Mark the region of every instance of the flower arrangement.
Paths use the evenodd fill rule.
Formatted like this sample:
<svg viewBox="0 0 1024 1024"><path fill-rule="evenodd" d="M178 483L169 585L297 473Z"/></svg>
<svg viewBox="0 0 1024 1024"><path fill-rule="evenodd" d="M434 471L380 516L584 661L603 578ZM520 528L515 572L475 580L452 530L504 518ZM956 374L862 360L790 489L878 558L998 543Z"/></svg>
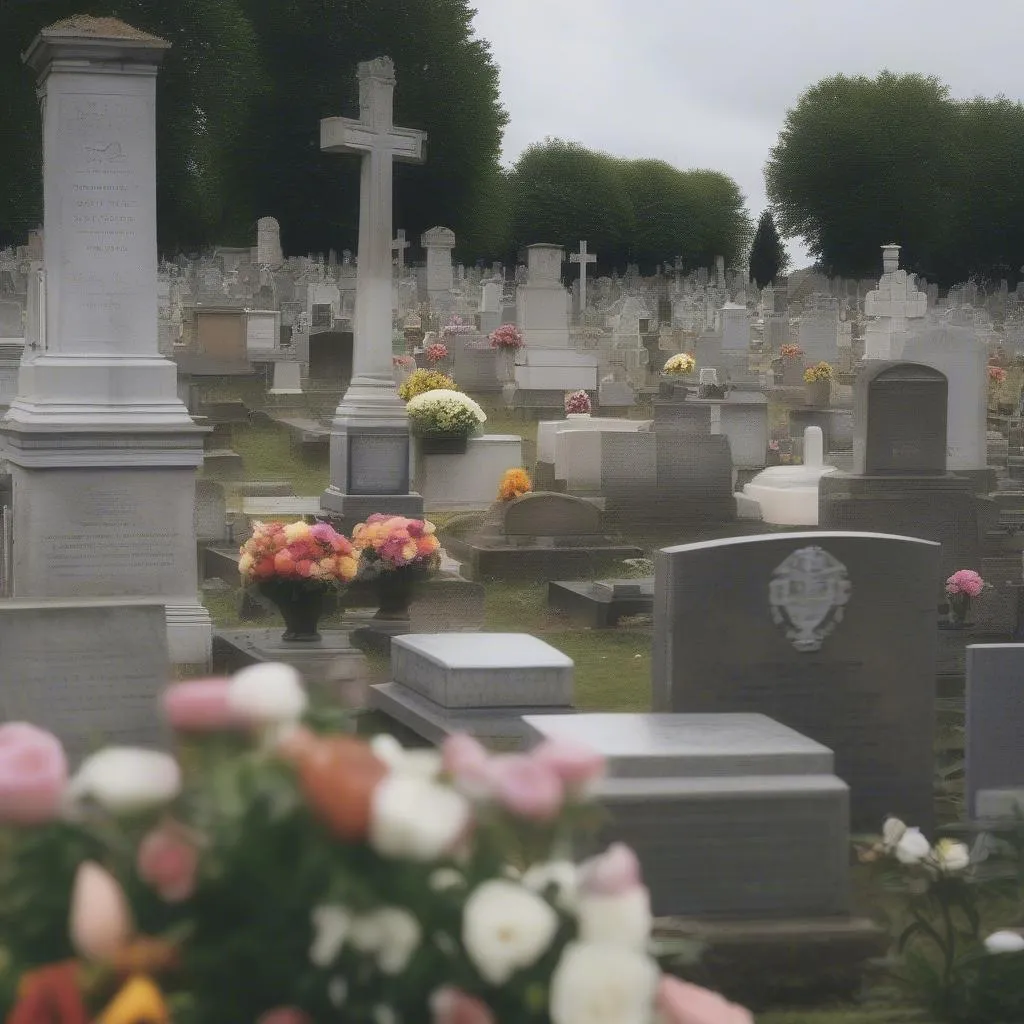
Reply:
<svg viewBox="0 0 1024 1024"><path fill-rule="evenodd" d="M945 587L950 613L950 622L957 624L965 624L971 600L980 596L988 585L975 570L962 569L955 572L946 580Z"/></svg>
<svg viewBox="0 0 1024 1024"><path fill-rule="evenodd" d="M435 568L439 562L440 543L436 535L434 524L428 521L375 513L354 528L352 536L353 546L370 567L380 570L400 569L411 566L419 568Z"/></svg>
<svg viewBox="0 0 1024 1024"><path fill-rule="evenodd" d="M417 394L409 400L406 407L413 429L420 434L435 435L468 436L488 419L481 407L467 395L452 389L438 388Z"/></svg>
<svg viewBox="0 0 1024 1024"><path fill-rule="evenodd" d="M779 353L783 359L794 359L802 357L804 353L800 346L795 344L785 344L780 346Z"/></svg>
<svg viewBox="0 0 1024 1024"><path fill-rule="evenodd" d="M498 492L498 500L505 502L513 500L532 491L532 481L525 468L519 467L506 470L500 482Z"/></svg>
<svg viewBox="0 0 1024 1024"><path fill-rule="evenodd" d="M988 365L988 381L991 387L998 387L1004 384L1007 378L1006 370L996 365Z"/></svg>
<svg viewBox="0 0 1024 1024"><path fill-rule="evenodd" d="M472 333L475 329L473 325L466 323L459 315L452 315L447 322L442 328L441 333L443 337L451 335Z"/></svg>
<svg viewBox="0 0 1024 1024"><path fill-rule="evenodd" d="M715 994L662 973L654 958L649 897L634 852L620 844L578 865L565 858L565 843L579 835L591 807L587 792L604 768L601 759L574 745L548 740L529 754L490 754L465 734L448 738L441 751L404 749L387 735L368 741L318 722L297 673L286 665L260 664L228 678L176 684L163 693L163 713L191 756L181 758L135 748L107 748L88 758L70 781L63 749L54 736L19 722L0 726L6 870L0 878L0 945L5 951L2 1013L11 1024L136 1024L168 1021L172 1006L177 1024L224 1022L430 1021L434 1024L568 1024L599 1019L646 1024L752 1024L752 1015Z"/></svg>
<svg viewBox="0 0 1024 1024"><path fill-rule="evenodd" d="M399 396L406 402L419 395L432 390L458 391L458 387L454 379L440 371L420 368L414 371L399 387Z"/></svg>
<svg viewBox="0 0 1024 1024"><path fill-rule="evenodd" d="M1017 912L1021 909L1020 880L1015 869L1024 832L1013 841L990 834L972 850L963 843L946 837L932 844L920 830L892 817L885 820L880 841L857 849L860 862L872 865L889 897L889 916L893 894L902 898L906 908L898 917L907 922L895 940L894 979L923 1005L930 1018L955 1024L1024 1019L1024 934L1013 928L998 929L982 940L981 913L999 906L1004 915L1016 894Z"/></svg>
<svg viewBox="0 0 1024 1024"><path fill-rule="evenodd" d="M428 346L425 351L425 355L428 362L435 364L446 359L449 354L447 347L443 344L438 342Z"/></svg>
<svg viewBox="0 0 1024 1024"><path fill-rule="evenodd" d="M665 362L662 372L669 375L686 375L691 374L695 371L696 363L694 357L688 353L683 352L672 356Z"/></svg>
<svg viewBox="0 0 1024 1024"><path fill-rule="evenodd" d="M244 583L265 583L276 581L293 583L346 584L354 579L358 570L358 556L350 542L324 521L310 525L302 520L288 524L254 522L252 536L240 547L239 570Z"/></svg>
<svg viewBox="0 0 1024 1024"><path fill-rule="evenodd" d="M810 384L822 382L832 382L834 379L834 371L831 365L826 362L820 362L808 368L804 371L804 379L806 383Z"/></svg>
<svg viewBox="0 0 1024 1024"><path fill-rule="evenodd" d="M393 356L392 361L393 367L397 369L409 369L415 366L415 360L409 356Z"/></svg>
<svg viewBox="0 0 1024 1024"><path fill-rule="evenodd" d="M582 415L591 413L591 401L586 391L581 390L577 390L572 392L567 393L564 398L564 408L567 415Z"/></svg>
<svg viewBox="0 0 1024 1024"><path fill-rule="evenodd" d="M493 331L489 336L491 346L499 349L516 350L524 346L525 342L521 331L513 324L503 324Z"/></svg>

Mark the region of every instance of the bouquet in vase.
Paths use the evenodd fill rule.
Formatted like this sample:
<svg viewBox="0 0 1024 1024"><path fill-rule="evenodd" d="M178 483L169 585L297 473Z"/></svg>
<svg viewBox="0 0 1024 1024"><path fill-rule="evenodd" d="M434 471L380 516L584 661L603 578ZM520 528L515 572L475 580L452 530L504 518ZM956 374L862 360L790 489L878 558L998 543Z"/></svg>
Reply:
<svg viewBox="0 0 1024 1024"><path fill-rule="evenodd" d="M667 375L674 375L685 376L693 373L696 365L694 357L691 354L683 352L672 356L665 362L662 372Z"/></svg>
<svg viewBox="0 0 1024 1024"><path fill-rule="evenodd" d="M430 345L426 348L425 352L426 360L432 364L436 364L447 359L449 354L448 349L445 344L437 342Z"/></svg>
<svg viewBox="0 0 1024 1024"><path fill-rule="evenodd" d="M971 601L981 595L988 585L976 571L964 569L956 572L947 579L945 586L945 590L949 607L949 620L951 624L962 626L966 624Z"/></svg>
<svg viewBox="0 0 1024 1024"><path fill-rule="evenodd" d="M567 415L589 415L592 407L590 398L586 391L580 390L576 390L566 394L564 398L564 408Z"/></svg>
<svg viewBox="0 0 1024 1024"><path fill-rule="evenodd" d="M50 734L22 722L0 726L0 821L5 827L5 870L0 876L0 1009L11 1024L180 1024L327 1024L334 1021L407 1024L589 1024L594 1021L651 1024L753 1024L749 1012L660 971L651 939L651 905L633 852L622 844L577 865L572 846L588 832L595 809L587 793L604 769L600 758L574 745L549 740L528 754L490 754L468 735L449 737L441 750L405 750L388 735L366 741L317 719L297 673L286 665L260 664L229 678L174 684L161 701L183 756L135 748L106 748L89 757L70 780L61 743Z"/></svg>
<svg viewBox="0 0 1024 1024"><path fill-rule="evenodd" d="M498 500L504 502L511 501L531 492L533 487L531 479L526 469L522 467L507 469L501 479L498 492Z"/></svg>

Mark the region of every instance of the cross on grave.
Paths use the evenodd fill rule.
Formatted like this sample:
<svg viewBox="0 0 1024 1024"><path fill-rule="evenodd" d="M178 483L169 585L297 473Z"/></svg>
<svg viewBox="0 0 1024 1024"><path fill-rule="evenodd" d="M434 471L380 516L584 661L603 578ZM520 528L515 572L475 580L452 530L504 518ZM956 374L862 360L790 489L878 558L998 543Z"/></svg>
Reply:
<svg viewBox="0 0 1024 1024"><path fill-rule="evenodd" d="M396 233L396 237L391 243L391 247L392 251L397 251L397 265L400 273L404 269L405 251L412 244L406 240L406 233L404 229L399 229Z"/></svg>
<svg viewBox="0 0 1024 1024"><path fill-rule="evenodd" d="M421 164L425 159L426 132L393 126L393 103L395 84L394 63L383 57L358 65L360 119L333 117L321 120L321 150L328 153L358 155L362 160L353 367L353 384L363 377L392 380L392 348L391 241L393 200L393 160Z"/></svg>
<svg viewBox="0 0 1024 1024"><path fill-rule="evenodd" d="M587 302L586 286L587 282L587 264L597 263L597 254L588 253L586 241L581 239L579 252L570 254L569 258L571 263L579 264L580 268L579 289L579 303L581 316L585 313Z"/></svg>

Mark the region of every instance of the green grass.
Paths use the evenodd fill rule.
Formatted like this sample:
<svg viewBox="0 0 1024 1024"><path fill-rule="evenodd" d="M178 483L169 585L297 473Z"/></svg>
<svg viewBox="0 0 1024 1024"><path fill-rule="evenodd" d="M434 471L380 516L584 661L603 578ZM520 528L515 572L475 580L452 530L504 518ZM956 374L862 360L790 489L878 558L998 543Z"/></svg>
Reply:
<svg viewBox="0 0 1024 1024"><path fill-rule="evenodd" d="M329 465L326 457L314 459L308 457L292 446L289 435L285 429L272 425L245 425L232 428L232 447L242 458L244 466L244 480L289 481L296 495L307 496L320 494L329 483ZM230 489L231 481L225 481L226 486Z"/></svg>

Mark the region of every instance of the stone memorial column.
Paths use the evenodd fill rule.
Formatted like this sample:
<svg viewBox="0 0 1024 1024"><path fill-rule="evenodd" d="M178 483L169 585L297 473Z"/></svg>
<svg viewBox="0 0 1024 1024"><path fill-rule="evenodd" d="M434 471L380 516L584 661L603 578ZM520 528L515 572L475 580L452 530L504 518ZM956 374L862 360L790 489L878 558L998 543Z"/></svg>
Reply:
<svg viewBox="0 0 1024 1024"><path fill-rule="evenodd" d="M21 360L18 391L0 427L14 490L14 598L138 597L165 604L171 660L178 665L205 667L211 653L211 620L198 599L196 532L194 522L195 471L202 463L202 436L177 393L176 366L158 352L155 144L155 86L158 65L170 44L113 19L75 16L44 29L29 47L24 60L36 72L43 119L44 249L39 324Z"/></svg>

